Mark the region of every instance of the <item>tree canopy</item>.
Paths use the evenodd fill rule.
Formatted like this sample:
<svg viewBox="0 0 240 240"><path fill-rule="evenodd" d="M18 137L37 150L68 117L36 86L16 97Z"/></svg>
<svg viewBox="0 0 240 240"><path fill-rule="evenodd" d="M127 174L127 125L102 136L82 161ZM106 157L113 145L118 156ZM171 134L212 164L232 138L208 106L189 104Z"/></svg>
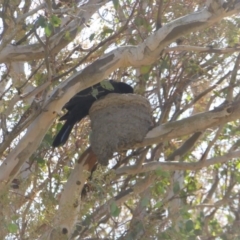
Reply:
<svg viewBox="0 0 240 240"><path fill-rule="evenodd" d="M0 21L0 155L1 159L0 174L0 239L170 239L240 239L239 223L240 219L240 151L239 130L240 108L239 67L240 63L239 26L240 0L179 1L171 0L86 0L46 0L0 0ZM65 103L78 92L104 80L105 78L125 82L134 88L135 93L146 98L150 102L154 125L143 140L125 151L115 152L107 167L99 165L89 143L91 132L89 117L83 120L75 126L67 143L57 148L51 147L54 137L63 124L57 120L62 114L61 110Z"/></svg>

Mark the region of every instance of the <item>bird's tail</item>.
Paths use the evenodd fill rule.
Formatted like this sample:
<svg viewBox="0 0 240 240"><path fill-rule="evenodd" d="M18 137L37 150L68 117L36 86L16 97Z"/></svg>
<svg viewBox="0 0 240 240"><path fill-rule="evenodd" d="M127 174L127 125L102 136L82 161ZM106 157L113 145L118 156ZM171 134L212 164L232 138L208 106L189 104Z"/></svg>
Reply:
<svg viewBox="0 0 240 240"><path fill-rule="evenodd" d="M57 147L66 143L67 140L74 125L75 124L69 123L67 120L61 129L56 136L52 144L53 147Z"/></svg>

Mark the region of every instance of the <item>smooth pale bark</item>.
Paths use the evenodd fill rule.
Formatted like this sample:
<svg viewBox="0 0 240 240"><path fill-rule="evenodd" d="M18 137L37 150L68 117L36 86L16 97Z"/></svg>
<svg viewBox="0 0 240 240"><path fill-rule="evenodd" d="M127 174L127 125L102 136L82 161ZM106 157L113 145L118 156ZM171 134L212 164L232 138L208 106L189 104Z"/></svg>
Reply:
<svg viewBox="0 0 240 240"><path fill-rule="evenodd" d="M149 131L145 138L143 142L138 144L138 146L144 146L153 144L159 142L164 141L197 132L200 132L208 128L212 127L216 127L220 125L240 118L240 101L234 102L217 107L214 110L206 112L196 114L190 117L177 121L167 123L156 127Z"/></svg>
<svg viewBox="0 0 240 240"><path fill-rule="evenodd" d="M182 171L189 170L196 171L206 167L208 167L215 164L222 164L235 158L239 158L240 156L240 151L233 151L221 156L215 157L208 159L204 161L198 161L190 163L188 162L180 162L176 161L166 162L159 162L155 161L147 163L145 163L141 166L135 166L137 165L129 166L125 166L120 168L116 170L116 174L120 175L125 174L137 174L152 171L156 171L154 170L160 169L164 171L169 171L184 170Z"/></svg>
<svg viewBox="0 0 240 240"><path fill-rule="evenodd" d="M62 25L58 33L49 38L48 44L51 54L55 54L59 52L63 48L70 43L69 39L75 38L78 33L85 27L85 25L95 12L110 0L89 0L84 4L80 5L80 6L73 21L71 21L69 17L62 19ZM17 61L28 61L32 60L41 59L45 57L45 52L43 47L41 43L35 43L37 44L20 45L16 46L11 44L7 45L2 49L0 48L0 63L3 63ZM18 17L20 18L15 21L19 21L28 16L28 14ZM67 31L69 35L69 38L65 38ZM36 9L43 8L43 5L41 5ZM67 24L63 24L67 22L71 22Z"/></svg>
<svg viewBox="0 0 240 240"><path fill-rule="evenodd" d="M53 222L49 227L46 232L39 238L45 240L50 239L59 239L63 235L70 237L73 229L77 222L79 216L78 216L81 204L81 193L84 186L85 182L89 175L89 172L96 161L96 156L89 147L80 157L74 168L71 173L66 184L65 183L64 188L61 195L59 203L58 211L55 215L54 219L51 221Z"/></svg>

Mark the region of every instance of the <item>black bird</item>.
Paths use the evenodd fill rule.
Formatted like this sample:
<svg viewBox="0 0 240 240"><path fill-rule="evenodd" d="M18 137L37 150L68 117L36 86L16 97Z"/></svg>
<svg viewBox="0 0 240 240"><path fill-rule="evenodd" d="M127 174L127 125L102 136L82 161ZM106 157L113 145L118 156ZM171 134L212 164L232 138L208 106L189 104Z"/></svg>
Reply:
<svg viewBox="0 0 240 240"><path fill-rule="evenodd" d="M59 119L60 121L64 120L66 121L56 136L52 144L53 147L57 147L66 143L72 129L75 124L88 115L90 109L93 103L100 98L110 93L133 93L133 88L129 85L125 83L121 82L117 82L113 80L107 80L109 81L104 81L77 93L77 94L72 97L63 107L63 109L67 109L69 111Z"/></svg>

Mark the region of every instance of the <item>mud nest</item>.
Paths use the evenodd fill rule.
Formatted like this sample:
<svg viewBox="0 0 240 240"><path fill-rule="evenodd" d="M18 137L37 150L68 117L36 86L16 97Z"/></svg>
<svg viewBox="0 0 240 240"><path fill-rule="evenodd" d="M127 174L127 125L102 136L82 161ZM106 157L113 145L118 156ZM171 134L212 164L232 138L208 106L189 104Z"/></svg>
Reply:
<svg viewBox="0 0 240 240"><path fill-rule="evenodd" d="M91 122L92 133L90 139L92 150L97 155L99 164L108 165L108 160L112 158L113 153L132 148L137 143L141 142L144 138L149 130L152 128L153 124L150 105L147 99L139 95L131 94L117 94L113 93L106 96L106 97L95 102L91 108L89 114Z"/></svg>

